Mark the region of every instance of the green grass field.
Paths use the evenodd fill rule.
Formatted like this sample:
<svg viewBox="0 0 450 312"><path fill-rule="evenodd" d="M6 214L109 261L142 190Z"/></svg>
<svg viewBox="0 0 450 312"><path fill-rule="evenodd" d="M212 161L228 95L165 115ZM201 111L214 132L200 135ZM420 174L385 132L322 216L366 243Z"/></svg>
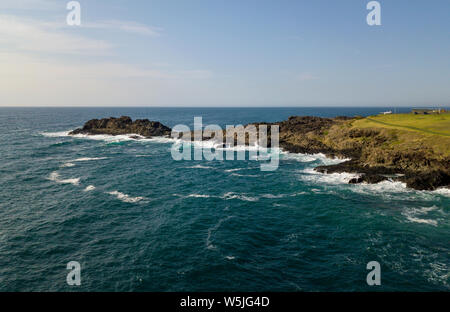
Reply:
<svg viewBox="0 0 450 312"><path fill-rule="evenodd" d="M429 148L433 150L436 155L440 155L444 157L450 157L450 113L441 113L443 114L430 115L396 114L372 116L357 120L351 122L351 127L356 128L373 128L382 129L395 139L389 142L389 148L393 150L399 149L401 150L423 148Z"/></svg>
<svg viewBox="0 0 450 312"><path fill-rule="evenodd" d="M441 113L443 114L429 115L399 114L384 115L372 116L353 122L353 126L357 127L366 128L370 127L395 129L415 131L439 136L450 137L450 113Z"/></svg>

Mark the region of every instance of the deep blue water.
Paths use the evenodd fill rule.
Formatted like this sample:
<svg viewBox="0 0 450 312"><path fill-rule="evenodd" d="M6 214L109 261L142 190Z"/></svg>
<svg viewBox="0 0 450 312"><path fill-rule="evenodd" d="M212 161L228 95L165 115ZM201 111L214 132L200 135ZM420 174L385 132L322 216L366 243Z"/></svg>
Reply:
<svg viewBox="0 0 450 312"><path fill-rule="evenodd" d="M385 108L231 108L227 109L175 108L0 108L0 291L292 291L414 291L449 290L450 195L448 191L428 192L408 190L402 184L386 182L378 185L347 185L347 175L325 175L313 173L312 167L332 161L318 155L283 154L278 171L261 172L257 161L173 161L170 152L171 142L126 140L122 138L76 138L65 136L65 132L80 126L88 119L123 115L160 121L169 126L181 124L193 125L193 116L202 116L204 124L234 125L260 121L280 121L292 115L336 116L377 114ZM70 288L66 283L68 261L80 261L82 285ZM369 287L366 282L368 261L378 261L381 265L381 287Z"/></svg>

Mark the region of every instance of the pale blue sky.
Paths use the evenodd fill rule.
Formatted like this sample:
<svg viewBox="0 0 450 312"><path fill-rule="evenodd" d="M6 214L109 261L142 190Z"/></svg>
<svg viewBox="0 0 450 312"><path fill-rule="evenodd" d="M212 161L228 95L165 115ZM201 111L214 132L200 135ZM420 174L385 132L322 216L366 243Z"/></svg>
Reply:
<svg viewBox="0 0 450 312"><path fill-rule="evenodd" d="M368 0L261 1L253 0L206 1L164 0L153 1L81 0L81 26L66 26L66 0L1 0L0 8L0 106L7 106L281 106L450 106L450 0L421 1L409 0L381 1L382 26L368 26L366 22Z"/></svg>

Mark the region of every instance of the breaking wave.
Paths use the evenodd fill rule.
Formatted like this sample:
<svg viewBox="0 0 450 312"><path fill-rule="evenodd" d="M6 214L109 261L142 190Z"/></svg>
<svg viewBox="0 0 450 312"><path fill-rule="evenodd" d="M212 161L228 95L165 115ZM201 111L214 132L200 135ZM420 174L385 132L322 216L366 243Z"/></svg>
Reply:
<svg viewBox="0 0 450 312"><path fill-rule="evenodd" d="M55 171L50 174L49 179L50 180L58 183L65 184L79 185L80 179L80 178L65 179L61 179L59 173L56 171Z"/></svg>
<svg viewBox="0 0 450 312"><path fill-rule="evenodd" d="M136 203L146 199L144 198L146 197L132 197L128 195L118 191L115 191L111 192L106 193L110 195L117 196L115 197L123 202L130 203Z"/></svg>
<svg viewBox="0 0 450 312"><path fill-rule="evenodd" d="M96 189L95 186L91 185L87 186L84 190L86 192L92 191Z"/></svg>

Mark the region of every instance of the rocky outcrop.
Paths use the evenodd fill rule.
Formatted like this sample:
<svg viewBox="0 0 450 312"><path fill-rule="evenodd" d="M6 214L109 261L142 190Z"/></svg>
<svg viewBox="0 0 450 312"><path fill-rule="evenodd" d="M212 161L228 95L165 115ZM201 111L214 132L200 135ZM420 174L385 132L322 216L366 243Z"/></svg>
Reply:
<svg viewBox="0 0 450 312"><path fill-rule="evenodd" d="M339 117L335 118L305 117L291 117L286 121L277 123L280 127L280 147L290 152L297 153L322 153L330 157L348 158L352 159L336 165L318 166L315 170L324 173L357 173L360 177L349 180L351 184L364 183L377 183L387 180L405 182L408 187L420 190L433 190L437 188L450 186L450 158L436 152L420 143L414 144L402 143L397 136L398 132L380 128L358 128L352 127L352 121L360 118Z"/></svg>
<svg viewBox="0 0 450 312"><path fill-rule="evenodd" d="M163 136L168 136L172 133L169 127L165 126L159 122L154 121L150 121L147 119L140 119L133 121L129 116L123 116L119 118L113 118L115 117L100 119L94 119L86 122L84 126L69 133L71 135L82 134L93 135L104 134L111 135L136 134L144 137Z"/></svg>

